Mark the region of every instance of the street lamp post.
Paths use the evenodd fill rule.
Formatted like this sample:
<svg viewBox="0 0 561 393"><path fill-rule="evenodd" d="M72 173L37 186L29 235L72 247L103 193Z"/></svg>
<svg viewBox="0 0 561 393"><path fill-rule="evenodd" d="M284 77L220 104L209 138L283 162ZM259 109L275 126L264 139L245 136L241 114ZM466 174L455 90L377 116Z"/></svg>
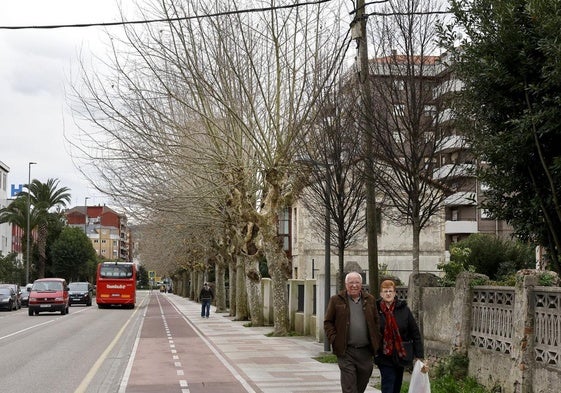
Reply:
<svg viewBox="0 0 561 393"><path fill-rule="evenodd" d="M87 204L87 200L91 198L88 197L85 197L85 203L84 201L85 211L85 217L84 228L84 232L86 235L87 237L87 225L88 213Z"/></svg>
<svg viewBox="0 0 561 393"><path fill-rule="evenodd" d="M326 183L324 197L325 201L325 218L324 241L325 248L324 263L324 317L327 310L331 295L331 260L330 256L331 250L330 238L331 234L331 220L330 205L332 189L331 180L329 171L331 164L317 161L310 158L301 158L297 160L306 165L310 165L317 168L322 167L324 168L325 178ZM329 339L325 333L324 335L324 351L328 353L331 349ZM312 264L312 277L314 273L314 267Z"/></svg>
<svg viewBox="0 0 561 393"><path fill-rule="evenodd" d="M35 162L28 162L28 174L27 195L27 216L26 239L26 284L29 283L30 256L30 188L29 188L31 180L31 165L38 164Z"/></svg>
<svg viewBox="0 0 561 393"><path fill-rule="evenodd" d="M324 262L325 264L324 268L325 272L325 287L324 294L325 310L326 312L330 300L331 278L330 238L331 234L330 226L331 224L330 203L331 193L331 182L328 174L326 170L326 189L325 198L326 196L325 205L326 209L325 214L325 234L324 232L325 240L325 258ZM330 352L330 344L329 339L325 333L324 336L324 352Z"/></svg>

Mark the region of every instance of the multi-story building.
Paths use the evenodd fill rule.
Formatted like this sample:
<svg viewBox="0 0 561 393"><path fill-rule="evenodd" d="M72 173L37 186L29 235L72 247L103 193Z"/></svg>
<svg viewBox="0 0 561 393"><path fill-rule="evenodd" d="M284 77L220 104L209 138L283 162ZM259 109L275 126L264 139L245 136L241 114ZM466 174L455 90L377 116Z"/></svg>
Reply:
<svg viewBox="0 0 561 393"><path fill-rule="evenodd" d="M14 251L12 247L12 226L8 223L2 223L0 226L0 253L5 256ZM4 208L9 205L7 184L8 180L8 173L10 172L10 168L0 160L0 208ZM18 251L21 253L21 250Z"/></svg>
<svg viewBox="0 0 561 393"><path fill-rule="evenodd" d="M126 216L104 205L97 206L79 206L69 209L66 213L67 222L69 226L78 227L85 231L93 246L99 256L107 260L117 260L132 261L132 239Z"/></svg>
<svg viewBox="0 0 561 393"><path fill-rule="evenodd" d="M442 198L441 207L421 233L420 246L420 272L439 273L436 265L449 259L449 245L464 239L474 233L491 233L504 238L512 233L512 228L503 221L490 219L485 210L480 208L486 188L477 181L475 170L478 163L454 121L453 112L449 106L454 94L461 90L462 85L438 57L408 59L395 53L390 56L371 60L372 81L374 86L373 97L384 101L376 104L376 110L387 111L386 117L392 118L388 125L389 130L392 124L396 127L389 140L400 140L404 151L408 148L422 150L421 146L407 140L408 136L400 133L400 116L406 116L410 105L416 106L419 113L417 124L428 139L433 138L434 144L426 143L425 160L430 163L432 178L446 187L448 192ZM291 247L289 253L293 258L293 278L307 279L324 277L324 244L321 235L305 224L310 222L305 206L301 203L295 205L286 213L279 233L286 237L286 228L290 229L291 235L285 243ZM412 230L410 226L398 225L383 217L378 237L378 258L381 269L407 283L412 267ZM366 239L345 251L345 266L368 270ZM422 60L425 70L417 75L404 74L406 60L412 62L414 66L420 66ZM422 97L405 97L409 88L408 83L415 85ZM331 257L331 276L336 274L336 259ZM332 276L332 287L336 281ZM392 206L382 206L384 210Z"/></svg>
<svg viewBox="0 0 561 393"><path fill-rule="evenodd" d="M442 108L439 113L437 121L441 133L445 135L438 151L440 159L440 166L435 172L434 177L438 179L442 176L447 176L446 181L453 192L443 203L445 223L444 230L445 246L448 252L450 245L466 238L472 234L478 233L491 234L503 238L510 238L514 229L503 220L492 219L486 210L481 208L481 204L484 200L486 188L476 177L476 170L481 163L472 153L464 135L458 130L453 109L447 105L463 87L463 82L457 78L445 64L447 55L443 55L441 61L437 63L437 83L433 90L434 101L440 103Z"/></svg>

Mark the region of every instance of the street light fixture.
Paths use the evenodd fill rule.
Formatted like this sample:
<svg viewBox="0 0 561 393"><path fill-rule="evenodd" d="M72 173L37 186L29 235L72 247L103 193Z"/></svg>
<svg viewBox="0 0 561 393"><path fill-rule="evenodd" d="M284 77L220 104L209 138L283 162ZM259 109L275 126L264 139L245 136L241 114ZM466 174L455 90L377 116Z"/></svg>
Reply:
<svg viewBox="0 0 561 393"><path fill-rule="evenodd" d="M26 239L26 284L29 283L30 256L30 194L31 172L31 165L38 164L35 162L28 162L28 169L27 198L27 216Z"/></svg>

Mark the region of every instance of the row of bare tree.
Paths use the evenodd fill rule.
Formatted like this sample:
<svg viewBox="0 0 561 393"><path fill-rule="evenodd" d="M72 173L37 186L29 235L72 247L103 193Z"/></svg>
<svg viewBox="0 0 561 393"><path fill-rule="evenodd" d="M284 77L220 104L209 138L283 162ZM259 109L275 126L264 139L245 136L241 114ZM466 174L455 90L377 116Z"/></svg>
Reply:
<svg viewBox="0 0 561 393"><path fill-rule="evenodd" d="M88 122L77 142L82 171L100 191L114 198L140 226L140 261L158 272L205 272L210 262L216 270L217 292L223 291L225 271L229 271L230 313L238 318L251 318L252 324L262 324L259 261L264 258L273 284L274 334L283 336L289 330L285 283L291 272L290 263L278 237L278 216L298 198L302 198L317 219L318 232L325 230L323 219L326 205L331 214L332 242L339 256L339 271L343 270L344 249L361 238L365 225L365 178L375 179L382 213L396 222L414 226L413 270L419 271L419 233L442 203L446 189L432 180L436 150L441 146L443 135L426 115L427 104L438 112L429 89L434 80L435 14L419 12L434 9L430 1L388 1L378 6L379 15L373 17L371 44L376 58L384 58L386 63L372 62L370 71L384 78L372 78L369 101L357 86L353 70L346 67L351 39L348 16L357 10L345 10L333 2L320 1L277 7L274 1L257 8L255 1L214 2L191 0L162 0L156 4L139 6L139 16L152 23L124 25L122 34L109 34L111 48L104 72L89 72L85 64L80 81L74 84L73 109ZM364 140L371 141L366 158ZM404 56L390 56L392 48ZM402 111L393 110L398 102Z"/></svg>

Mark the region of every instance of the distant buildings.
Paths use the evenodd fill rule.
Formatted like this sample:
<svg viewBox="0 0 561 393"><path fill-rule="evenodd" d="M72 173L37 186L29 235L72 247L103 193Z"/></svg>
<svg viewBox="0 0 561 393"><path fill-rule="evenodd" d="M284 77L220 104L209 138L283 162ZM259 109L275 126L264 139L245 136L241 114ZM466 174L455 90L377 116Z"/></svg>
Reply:
<svg viewBox="0 0 561 393"><path fill-rule="evenodd" d="M128 226L126 216L106 206L102 206L78 206L67 210L66 214L67 224L72 227L78 227L85 231L93 246L99 256L107 260L113 260L132 261L132 240L130 228Z"/></svg>

